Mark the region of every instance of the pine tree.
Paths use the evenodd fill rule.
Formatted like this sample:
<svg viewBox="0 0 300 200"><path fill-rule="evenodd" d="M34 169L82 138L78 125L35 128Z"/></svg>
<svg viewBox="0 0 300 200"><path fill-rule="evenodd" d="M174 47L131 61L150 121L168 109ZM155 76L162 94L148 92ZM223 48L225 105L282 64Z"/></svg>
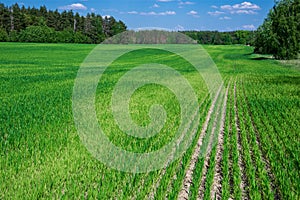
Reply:
<svg viewBox="0 0 300 200"><path fill-rule="evenodd" d="M10 12L8 8L4 4L0 3L0 27L6 31L8 33L10 30Z"/></svg>
<svg viewBox="0 0 300 200"><path fill-rule="evenodd" d="M74 15L73 11L64 11L60 12L57 10L53 11L47 10L46 6L42 6L38 9L34 7L25 8L24 4L20 9L18 3L8 7L1 3L0 2L0 34L1 41L24 41L47 42L68 42L91 43L101 43L105 38L126 30L125 24L121 21L117 21L113 18L107 19L106 25L104 25L102 15L89 14L85 17L76 12ZM34 38L30 39L30 36L40 38L35 40Z"/></svg>

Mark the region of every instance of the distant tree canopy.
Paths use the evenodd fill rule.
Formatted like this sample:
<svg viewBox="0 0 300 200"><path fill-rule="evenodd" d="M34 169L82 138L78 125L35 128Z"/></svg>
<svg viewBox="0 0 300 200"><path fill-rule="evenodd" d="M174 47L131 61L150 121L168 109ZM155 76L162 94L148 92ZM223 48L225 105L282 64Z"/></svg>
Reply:
<svg viewBox="0 0 300 200"><path fill-rule="evenodd" d="M180 33L176 31L170 32L171 31L157 30L144 30L136 31L130 30L114 36L110 38L109 38L102 43L107 44L197 44L197 42L193 39L182 33Z"/></svg>
<svg viewBox="0 0 300 200"><path fill-rule="evenodd" d="M255 52L259 53L268 54L272 54L277 59L292 59L296 58L300 52L300 0L278 0L275 5L270 11L267 17L262 25L258 29L254 43L255 47Z"/></svg>
<svg viewBox="0 0 300 200"><path fill-rule="evenodd" d="M224 45L238 44L251 45L253 44L254 36L254 32L252 31L239 30L237 31L226 32L210 31L182 31L182 32L198 42L200 44Z"/></svg>
<svg viewBox="0 0 300 200"><path fill-rule="evenodd" d="M9 7L1 3L0 4L0 41L27 42L45 42L84 43L100 43L106 38L124 31L128 28L126 26L122 21L118 21L113 17L103 17L90 12L85 16L81 16L77 13L73 13L73 11L66 11L60 12L57 10L53 11L49 10L43 5L39 9L35 8L31 8L19 7L19 5L15 4Z"/></svg>

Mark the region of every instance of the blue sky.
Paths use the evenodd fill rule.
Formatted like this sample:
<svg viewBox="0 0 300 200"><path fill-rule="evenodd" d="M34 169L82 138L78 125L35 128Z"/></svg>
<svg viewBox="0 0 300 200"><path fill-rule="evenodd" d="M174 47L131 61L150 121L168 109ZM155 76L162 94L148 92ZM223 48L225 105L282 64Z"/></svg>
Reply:
<svg viewBox="0 0 300 200"><path fill-rule="evenodd" d="M112 16L119 20L125 22L129 29L150 28L162 28L174 30L217 30L222 31L241 30L252 30L257 28L263 21L267 14L274 4L274 0L200 0L63 0L42 0L38 1L28 0L21 0L17 3L21 5L38 7L44 5L49 9L53 10L57 9L61 11L65 9L70 9L84 15L88 12L94 12L103 16L107 15ZM2 2L9 6L17 1L6 0Z"/></svg>

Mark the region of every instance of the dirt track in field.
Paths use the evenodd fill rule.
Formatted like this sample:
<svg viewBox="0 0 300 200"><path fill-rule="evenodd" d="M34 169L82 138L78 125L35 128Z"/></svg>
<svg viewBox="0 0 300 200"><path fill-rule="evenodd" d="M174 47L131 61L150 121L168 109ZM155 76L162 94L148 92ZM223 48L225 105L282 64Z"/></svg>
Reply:
<svg viewBox="0 0 300 200"><path fill-rule="evenodd" d="M217 150L216 155L216 163L214 173L214 181L212 186L211 195L211 199L217 198L215 199L221 199L222 197L222 178L223 180L222 167L223 150L224 138L224 130L226 114L227 103L229 86L230 86L230 82L227 87L224 99L224 101L222 109L222 114L221 123L220 132L218 136Z"/></svg>
<svg viewBox="0 0 300 200"><path fill-rule="evenodd" d="M158 188L164 175L165 175L167 166L163 168L161 173L155 184L154 183L151 192L148 194L147 199L155 199L155 195ZM204 102L208 95L202 100L202 101L199 105L197 111L196 110L192 117L192 121L193 119L194 121L197 114L198 113L201 106ZM169 184L168 187L167 194L170 192L171 188L171 184L177 177L176 173L177 171L174 172L172 179ZM170 156L169 155L169 160L172 160L174 156L176 149L173 149L173 150ZM183 137L180 137L177 142L179 145L182 141ZM197 131L197 128L193 127L195 129L191 130L194 131L193 134L197 134L194 132ZM189 124L189 127L186 128L185 131L189 131L190 127L191 128ZM184 134L186 133L182 133L182 136L186 135ZM182 165L182 161L180 161L180 165ZM168 163L165 164L168 165Z"/></svg>
<svg viewBox="0 0 300 200"><path fill-rule="evenodd" d="M188 199L189 195L190 188L192 183L193 172L195 168L195 166L198 160L199 154L201 153L200 150L202 145L203 139L206 133L210 119L215 107L216 103L217 100L220 93L221 89L223 86L221 86L218 91L215 97L209 110L205 121L202 127L202 129L196 146L192 155L192 157L188 168L185 174L185 176L183 182L182 188L179 193L178 198L179 199Z"/></svg>

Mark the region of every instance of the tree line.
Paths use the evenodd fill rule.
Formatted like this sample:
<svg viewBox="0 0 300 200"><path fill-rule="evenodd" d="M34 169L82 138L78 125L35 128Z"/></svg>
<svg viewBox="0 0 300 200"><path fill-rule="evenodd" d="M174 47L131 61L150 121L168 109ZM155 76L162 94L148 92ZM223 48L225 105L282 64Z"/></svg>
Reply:
<svg viewBox="0 0 300 200"><path fill-rule="evenodd" d="M68 11L48 10L44 5L39 8L20 6L17 3L11 6L6 6L0 2L0 42L24 42L77 43L100 43L110 37L126 30L127 28L124 22L118 21L113 17L103 17L99 14L89 13L85 16L82 16L78 13L74 13L72 10ZM255 48L254 53L271 54L277 59L292 59L298 57L300 50L300 0L277 0L264 22L256 31L247 31L241 30L228 32L208 31L180 31L187 35L201 44L225 45L236 44L253 45Z"/></svg>
<svg viewBox="0 0 300 200"><path fill-rule="evenodd" d="M275 5L270 11L267 17L262 25L258 29L256 35L254 44L256 53L268 54L272 54L277 59L293 59L297 58L300 51L300 0L277 0Z"/></svg>
<svg viewBox="0 0 300 200"><path fill-rule="evenodd" d="M171 31L157 30L142 30L136 31L130 30L120 34L119 34L107 39L102 43L107 44L197 44L197 42L191 38L182 33L176 32L178 31L169 32Z"/></svg>
<svg viewBox="0 0 300 200"><path fill-rule="evenodd" d="M100 15L93 13L89 13L85 16L82 16L78 13L74 13L72 10L59 12L58 10L52 11L43 6L39 8L30 7L26 8L25 6L20 7L17 3L11 6L6 6L2 3L0 3L0 41L23 42L48 42L52 43L56 42L73 43L99 43L110 37L126 30L127 28L125 24L121 21L117 21L114 17L103 17Z"/></svg>
<svg viewBox="0 0 300 200"><path fill-rule="evenodd" d="M182 31L182 32L198 42L200 44L222 45L241 44L248 45L252 45L254 41L255 33L254 31L239 30L237 31L226 32L212 31Z"/></svg>

